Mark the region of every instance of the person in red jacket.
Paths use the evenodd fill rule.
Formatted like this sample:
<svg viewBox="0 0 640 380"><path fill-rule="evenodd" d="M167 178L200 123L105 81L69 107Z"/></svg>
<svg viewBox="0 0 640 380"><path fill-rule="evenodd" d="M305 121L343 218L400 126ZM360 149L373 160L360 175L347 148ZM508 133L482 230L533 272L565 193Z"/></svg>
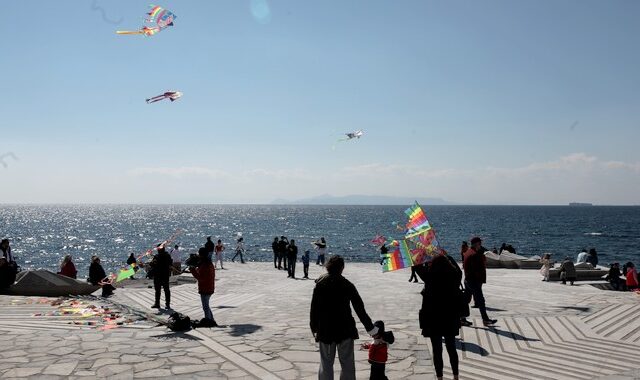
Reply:
<svg viewBox="0 0 640 380"><path fill-rule="evenodd" d="M486 310L485 301L482 290L482 286L486 281L486 259L485 254L486 250L482 245L482 240L478 237L474 237L471 241L471 246L465 254L463 265L465 277L465 288L469 289L472 293L475 304L479 309L485 326L490 326L495 324L497 320L489 318Z"/></svg>
<svg viewBox="0 0 640 380"><path fill-rule="evenodd" d="M393 333L390 331L385 331L383 321L374 321L374 327L378 329L371 342L362 344L362 349L368 349L369 354L368 357L368 361L371 365L370 380L386 380L388 379L385 374L385 367L388 357L388 346L394 343L395 339Z"/></svg>
<svg viewBox="0 0 640 380"><path fill-rule="evenodd" d="M61 263L60 268L60 272L58 272L58 274L75 279L77 275L77 271L73 262L72 261L72 256L70 255L66 255Z"/></svg>
<svg viewBox="0 0 640 380"><path fill-rule="evenodd" d="M210 258L206 248L202 247L198 251L200 262L197 267L191 267L190 271L197 280L198 282L198 291L201 297L201 300L204 313L204 317L199 326L208 327L215 327L218 325L215 321L209 304L211 296L214 294L215 288L215 268Z"/></svg>

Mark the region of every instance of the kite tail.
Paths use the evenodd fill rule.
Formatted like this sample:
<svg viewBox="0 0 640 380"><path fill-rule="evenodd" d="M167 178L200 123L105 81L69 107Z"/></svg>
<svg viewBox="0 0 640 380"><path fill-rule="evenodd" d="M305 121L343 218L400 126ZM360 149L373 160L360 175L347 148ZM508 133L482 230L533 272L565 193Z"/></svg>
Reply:
<svg viewBox="0 0 640 380"><path fill-rule="evenodd" d="M117 34L124 35L128 35L141 34L145 33L142 31L116 31Z"/></svg>

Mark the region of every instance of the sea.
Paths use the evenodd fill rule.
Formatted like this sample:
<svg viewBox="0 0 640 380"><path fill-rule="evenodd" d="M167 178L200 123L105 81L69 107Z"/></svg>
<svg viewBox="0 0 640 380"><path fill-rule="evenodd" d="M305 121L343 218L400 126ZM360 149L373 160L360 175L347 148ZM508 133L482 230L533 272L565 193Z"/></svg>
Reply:
<svg viewBox="0 0 640 380"><path fill-rule="evenodd" d="M327 241L329 254L341 254L347 261L376 262L380 256L370 242L378 233L390 238L402 238L395 225L406 220L404 213L407 206L309 206L287 205L0 205L0 237L10 239L13 253L22 269L43 268L55 271L64 255L71 254L80 273L88 269L91 256L98 255L107 271L114 271L123 265L130 253L141 254L178 232L174 245L179 244L184 254L195 253L208 236L222 240L227 247L226 258L230 259L237 237L242 236L245 242L246 256L249 261L272 261L271 243L274 237L283 235L296 241L301 250L311 249L313 259L312 242L324 236ZM582 248L597 249L601 266L614 262L640 261L640 207L612 206L575 207L565 206L436 206L422 205L442 247L458 257L461 242L480 235L486 248L500 247L503 242L514 246L518 254L529 256L551 253L557 261L567 256L575 258Z"/></svg>

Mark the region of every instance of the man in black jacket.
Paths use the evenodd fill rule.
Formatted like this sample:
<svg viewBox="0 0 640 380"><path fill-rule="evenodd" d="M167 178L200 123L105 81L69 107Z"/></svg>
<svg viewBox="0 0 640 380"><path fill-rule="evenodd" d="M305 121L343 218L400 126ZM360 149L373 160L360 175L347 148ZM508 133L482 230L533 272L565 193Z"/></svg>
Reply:
<svg viewBox="0 0 640 380"><path fill-rule="evenodd" d="M317 279L313 294L310 312L310 327L315 339L319 342L321 361L318 376L319 380L333 380L333 365L337 349L341 367L341 380L355 380L354 340L359 338L354 318L351 313L351 305L366 329L371 336L375 335L377 331L366 311L362 300L353 284L342 276L344 261L341 257L336 255L331 258L326 264L327 274L321 276Z"/></svg>
<svg viewBox="0 0 640 380"><path fill-rule="evenodd" d="M171 309L170 304L170 294L169 279L173 261L169 253L167 253L163 245L159 245L157 248L157 253L154 257L152 263L155 294L155 302L152 308L160 308L160 301L161 289L164 289L166 309Z"/></svg>

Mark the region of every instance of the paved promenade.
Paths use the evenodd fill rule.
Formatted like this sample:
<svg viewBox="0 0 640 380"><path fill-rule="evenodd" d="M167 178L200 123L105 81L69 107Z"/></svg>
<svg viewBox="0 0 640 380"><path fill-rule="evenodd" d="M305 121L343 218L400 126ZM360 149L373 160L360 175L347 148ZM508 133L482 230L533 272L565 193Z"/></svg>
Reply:
<svg viewBox="0 0 640 380"><path fill-rule="evenodd" d="M212 299L213 313L221 328L196 330L185 333L174 333L152 321L129 323L115 329L101 330L89 325L74 323L78 316L45 316L56 307L31 298L0 296L0 331L4 348L0 352L0 377L72 378L207 378L312 379L317 377L319 354L308 327L310 298L314 284L311 280L292 280L268 263L228 264L217 274L216 293ZM640 298L637 294L602 291L588 285L564 286L558 283L542 283L538 271L506 270L489 270L485 293L491 316L500 320L494 328L479 327L479 312L472 308L472 319L476 326L463 329L458 344L460 358L461 379L632 379L640 377ZM377 265L347 263L344 275L356 284L372 319L383 319L396 336L396 343L391 346L387 375L391 379L435 379L426 338L420 337L417 318L420 305L422 284L408 283L409 271L381 274ZM153 303L153 290L143 287L118 288L110 301L147 313L158 313L148 307ZM172 307L196 319L203 317L195 284L184 284L172 288ZM365 351L356 351L358 378L369 378ZM321 268L312 264L310 274L313 279L322 273ZM368 338L359 322L361 344ZM445 356L445 378L452 377Z"/></svg>

